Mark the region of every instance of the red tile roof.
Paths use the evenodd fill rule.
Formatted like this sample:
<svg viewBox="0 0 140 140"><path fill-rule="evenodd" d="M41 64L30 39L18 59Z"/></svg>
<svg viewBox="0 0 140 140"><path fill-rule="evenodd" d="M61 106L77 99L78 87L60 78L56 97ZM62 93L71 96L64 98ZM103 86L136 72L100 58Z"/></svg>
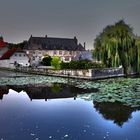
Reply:
<svg viewBox="0 0 140 140"><path fill-rule="evenodd" d="M0 40L0 48L6 47L7 43L2 40Z"/></svg>
<svg viewBox="0 0 140 140"><path fill-rule="evenodd" d="M0 59L1 60L8 59L14 54L17 49L18 48L14 48L10 49L5 53L3 55Z"/></svg>

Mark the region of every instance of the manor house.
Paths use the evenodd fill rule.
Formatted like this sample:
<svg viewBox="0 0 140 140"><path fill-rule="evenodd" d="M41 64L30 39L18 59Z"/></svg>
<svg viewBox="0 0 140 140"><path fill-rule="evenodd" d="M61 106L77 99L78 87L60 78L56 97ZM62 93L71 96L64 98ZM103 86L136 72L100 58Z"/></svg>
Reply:
<svg viewBox="0 0 140 140"><path fill-rule="evenodd" d="M78 55L82 52L85 51L85 46L81 45L78 41L76 37L72 38L55 38L46 36L44 37L33 37L31 34L31 36L27 42L27 44L24 48L24 49L28 55L29 56L31 65L35 64L37 65L41 62L42 58L48 55L52 57L54 56L58 56L59 57L61 61L65 62L69 62L75 58Z"/></svg>

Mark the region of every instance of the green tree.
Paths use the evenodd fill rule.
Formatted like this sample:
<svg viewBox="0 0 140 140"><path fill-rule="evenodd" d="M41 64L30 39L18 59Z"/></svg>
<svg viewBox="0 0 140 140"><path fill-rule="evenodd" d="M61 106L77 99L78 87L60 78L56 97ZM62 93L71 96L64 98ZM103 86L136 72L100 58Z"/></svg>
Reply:
<svg viewBox="0 0 140 140"><path fill-rule="evenodd" d="M136 64L136 68L137 72L140 72L140 38L137 37L136 39L135 46L136 44L136 49L134 50L135 52L133 53L137 56L133 57L136 58L135 61L134 65L135 64Z"/></svg>
<svg viewBox="0 0 140 140"><path fill-rule="evenodd" d="M51 56L47 56L43 58L41 64L45 65L46 66L51 66L51 62L52 60Z"/></svg>
<svg viewBox="0 0 140 140"><path fill-rule="evenodd" d="M78 61L72 61L68 63L62 62L61 65L61 69L90 69L99 68L103 68L104 66L102 64L94 62L87 60L80 60Z"/></svg>
<svg viewBox="0 0 140 140"><path fill-rule="evenodd" d="M60 69L60 64L61 62L59 58L60 57L54 56L51 62L51 66L55 68L56 70Z"/></svg>
<svg viewBox="0 0 140 140"><path fill-rule="evenodd" d="M60 65L61 69L70 69L68 61L67 63L62 61Z"/></svg>
<svg viewBox="0 0 140 140"><path fill-rule="evenodd" d="M124 70L124 74L128 75L128 70L132 65L133 62L135 58L133 56L133 51L135 48L135 37L133 33L133 29L122 20L121 20L113 25L108 25L103 31L95 40L94 46L95 46L94 54L98 60L100 60L104 63L106 67L117 67L121 64Z"/></svg>

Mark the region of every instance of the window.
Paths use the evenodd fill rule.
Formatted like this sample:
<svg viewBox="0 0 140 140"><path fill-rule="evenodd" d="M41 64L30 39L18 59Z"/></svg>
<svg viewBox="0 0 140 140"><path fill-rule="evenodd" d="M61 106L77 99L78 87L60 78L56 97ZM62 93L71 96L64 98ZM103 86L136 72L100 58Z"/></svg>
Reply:
<svg viewBox="0 0 140 140"><path fill-rule="evenodd" d="M42 60L40 56L39 58L40 62Z"/></svg>
<svg viewBox="0 0 140 140"><path fill-rule="evenodd" d="M64 51L64 55L67 55L67 51Z"/></svg>
<svg viewBox="0 0 140 140"><path fill-rule="evenodd" d="M14 55L17 56L17 54Z"/></svg>
<svg viewBox="0 0 140 140"><path fill-rule="evenodd" d="M72 55L72 51L69 51L69 54Z"/></svg>
<svg viewBox="0 0 140 140"><path fill-rule="evenodd" d="M65 61L69 61L69 57L65 57Z"/></svg>
<svg viewBox="0 0 140 140"><path fill-rule="evenodd" d="M60 55L62 55L62 51L60 49L59 54Z"/></svg>
<svg viewBox="0 0 140 140"><path fill-rule="evenodd" d="M19 57L21 57L21 54L19 54Z"/></svg>
<svg viewBox="0 0 140 140"><path fill-rule="evenodd" d="M54 55L58 54L57 53L56 49L55 51L54 49Z"/></svg>

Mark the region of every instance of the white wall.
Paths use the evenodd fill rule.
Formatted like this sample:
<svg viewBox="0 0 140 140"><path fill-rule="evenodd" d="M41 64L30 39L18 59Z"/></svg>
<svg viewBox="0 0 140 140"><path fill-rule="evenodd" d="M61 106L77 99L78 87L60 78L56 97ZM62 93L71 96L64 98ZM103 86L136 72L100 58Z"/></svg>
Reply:
<svg viewBox="0 0 140 140"><path fill-rule="evenodd" d="M0 67L12 68L16 68L15 67L14 65L16 61L17 63L22 65L23 66L29 66L30 65L28 56L24 53L23 52L19 53L18 54L17 52L13 54L10 58L11 59L1 60L0 61Z"/></svg>
<svg viewBox="0 0 140 140"><path fill-rule="evenodd" d="M3 54L7 52L8 50L8 48L6 47L2 48L0 50L0 59L3 55Z"/></svg>
<svg viewBox="0 0 140 140"><path fill-rule="evenodd" d="M15 53L11 56L9 60L11 64L12 62L14 65L15 62L22 65L23 66L29 66L30 65L28 55L27 57L26 53L21 52L17 52Z"/></svg>
<svg viewBox="0 0 140 140"><path fill-rule="evenodd" d="M5 60L0 60L0 67L7 68L14 68L15 67L13 63L10 63L9 59Z"/></svg>

